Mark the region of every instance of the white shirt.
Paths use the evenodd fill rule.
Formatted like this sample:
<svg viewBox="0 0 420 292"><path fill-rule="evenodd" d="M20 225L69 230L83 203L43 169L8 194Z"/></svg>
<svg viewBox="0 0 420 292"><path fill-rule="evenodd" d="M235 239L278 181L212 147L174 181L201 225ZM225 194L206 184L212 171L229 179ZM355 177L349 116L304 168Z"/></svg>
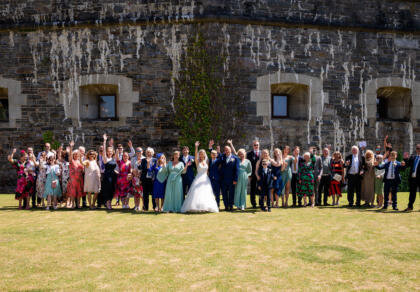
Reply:
<svg viewBox="0 0 420 292"><path fill-rule="evenodd" d="M298 173L299 165L299 157L293 157L294 161L292 161L292 173L294 174ZM295 166L295 162L296 160L296 164Z"/></svg>
<svg viewBox="0 0 420 292"><path fill-rule="evenodd" d="M393 179L395 178L395 174L396 162L392 162L392 160L389 164L388 172L387 175L387 179Z"/></svg>
<svg viewBox="0 0 420 292"><path fill-rule="evenodd" d="M54 172L57 176L60 172L60 169L58 164L54 164L56 165L47 165L46 170L46 174L48 174L52 172Z"/></svg>
<svg viewBox="0 0 420 292"><path fill-rule="evenodd" d="M188 162L188 158L190 157L187 156L183 156L183 160L185 164Z"/></svg>
<svg viewBox="0 0 420 292"><path fill-rule="evenodd" d="M226 159L226 162L229 162L232 156L231 154L230 157L229 155Z"/></svg>
<svg viewBox="0 0 420 292"><path fill-rule="evenodd" d="M268 168L263 168L264 173L267 174L268 170Z"/></svg>
<svg viewBox="0 0 420 292"><path fill-rule="evenodd" d="M359 170L359 162L358 155L353 155L352 158L352 165L349 172L351 174L358 174Z"/></svg>

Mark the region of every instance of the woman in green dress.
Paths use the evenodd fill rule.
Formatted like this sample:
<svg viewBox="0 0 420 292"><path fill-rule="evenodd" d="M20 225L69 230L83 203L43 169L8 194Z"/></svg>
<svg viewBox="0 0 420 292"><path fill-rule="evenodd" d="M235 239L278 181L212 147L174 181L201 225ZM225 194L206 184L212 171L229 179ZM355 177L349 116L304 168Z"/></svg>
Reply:
<svg viewBox="0 0 420 292"><path fill-rule="evenodd" d="M163 206L163 212L180 212L183 202L183 192L182 179L181 175L185 172L184 165L179 161L180 153L178 150L173 153L173 160L167 164L164 164L157 175L157 179L162 183L167 179L165 191L165 198Z"/></svg>
<svg viewBox="0 0 420 292"><path fill-rule="evenodd" d="M240 149L236 152L231 140L227 140L228 144L230 144L233 153L238 156L240 160L240 164L238 177L238 181L235 187L234 204L238 209L245 210L246 206L247 193L247 189L249 178L252 174L252 166L250 161L246 157L246 152L244 149Z"/></svg>
<svg viewBox="0 0 420 292"><path fill-rule="evenodd" d="M289 146L285 146L283 153L283 157L285 164L285 166L281 173L282 180L283 186L282 193L281 191L283 207L288 207L288 200L290 191L292 175L291 166L293 162L294 158L293 157L289 155L290 151L290 147Z"/></svg>
<svg viewBox="0 0 420 292"><path fill-rule="evenodd" d="M311 158L310 152L306 152L303 157L304 161L299 165L298 176L297 195L304 198L304 206L308 205L307 204L307 197L311 197L312 207L314 207L314 184L315 180L314 175L314 162Z"/></svg>

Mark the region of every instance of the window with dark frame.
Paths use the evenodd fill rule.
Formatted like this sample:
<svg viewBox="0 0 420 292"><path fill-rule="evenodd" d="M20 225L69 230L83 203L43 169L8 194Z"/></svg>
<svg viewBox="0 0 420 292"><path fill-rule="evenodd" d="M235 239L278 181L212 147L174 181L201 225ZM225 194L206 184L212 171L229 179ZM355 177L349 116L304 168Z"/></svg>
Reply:
<svg viewBox="0 0 420 292"><path fill-rule="evenodd" d="M0 98L0 122L9 122L9 107L8 98Z"/></svg>
<svg viewBox="0 0 420 292"><path fill-rule="evenodd" d="M376 115L377 119L386 119L388 118L387 113L387 102L386 98L382 97L377 97L377 113Z"/></svg>
<svg viewBox="0 0 420 292"><path fill-rule="evenodd" d="M98 103L99 107L99 111L98 115L99 119L115 119L117 118L116 113L116 96L114 95L101 95L100 94Z"/></svg>
<svg viewBox="0 0 420 292"><path fill-rule="evenodd" d="M274 94L272 96L272 118L287 118L289 113L288 112L288 95Z"/></svg>

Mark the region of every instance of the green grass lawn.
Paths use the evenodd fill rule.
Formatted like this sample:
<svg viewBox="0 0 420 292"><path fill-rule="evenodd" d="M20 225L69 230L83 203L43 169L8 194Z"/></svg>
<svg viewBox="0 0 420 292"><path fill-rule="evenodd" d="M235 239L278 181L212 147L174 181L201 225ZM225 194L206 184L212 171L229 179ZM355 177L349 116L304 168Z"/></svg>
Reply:
<svg viewBox="0 0 420 292"><path fill-rule="evenodd" d="M362 289L375 290L392 289L408 291L420 288L420 202L416 201L414 212L408 213L390 211L382 212L375 209L350 209L343 207L275 209L270 214L248 209L244 212L193 215L141 213L118 210L73 211L68 210L48 211L43 210L19 211L12 195L0 195L0 290L97 290L257 290L300 289L339 290ZM407 206L408 193L399 193L399 208L403 210Z"/></svg>

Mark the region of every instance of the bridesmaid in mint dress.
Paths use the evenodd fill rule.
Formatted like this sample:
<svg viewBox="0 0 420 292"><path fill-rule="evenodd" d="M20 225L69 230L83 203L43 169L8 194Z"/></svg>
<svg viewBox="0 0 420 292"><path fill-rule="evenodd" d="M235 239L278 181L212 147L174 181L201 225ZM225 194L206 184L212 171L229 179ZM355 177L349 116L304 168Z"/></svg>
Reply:
<svg viewBox="0 0 420 292"><path fill-rule="evenodd" d="M181 175L185 172L183 163L179 162L180 152L176 150L173 155L173 160L167 164L163 165L157 176L157 178L161 183L165 182L166 178L165 198L163 206L163 212L180 212L183 202L183 192L182 179Z"/></svg>
<svg viewBox="0 0 420 292"><path fill-rule="evenodd" d="M230 144L233 153L239 157L240 161L239 171L237 184L236 184L235 188L234 201L234 205L239 209L244 210L246 207L247 189L249 178L252 174L252 166L250 161L246 157L246 153L244 149L240 149L236 152L231 140L228 140L228 144Z"/></svg>
<svg viewBox="0 0 420 292"><path fill-rule="evenodd" d="M283 153L283 158L286 163L284 170L281 172L283 187L281 194L284 202L284 207L288 207L288 201L289 195L292 176L291 165L293 161L293 157L289 155L290 151L290 147L289 146L285 146Z"/></svg>

